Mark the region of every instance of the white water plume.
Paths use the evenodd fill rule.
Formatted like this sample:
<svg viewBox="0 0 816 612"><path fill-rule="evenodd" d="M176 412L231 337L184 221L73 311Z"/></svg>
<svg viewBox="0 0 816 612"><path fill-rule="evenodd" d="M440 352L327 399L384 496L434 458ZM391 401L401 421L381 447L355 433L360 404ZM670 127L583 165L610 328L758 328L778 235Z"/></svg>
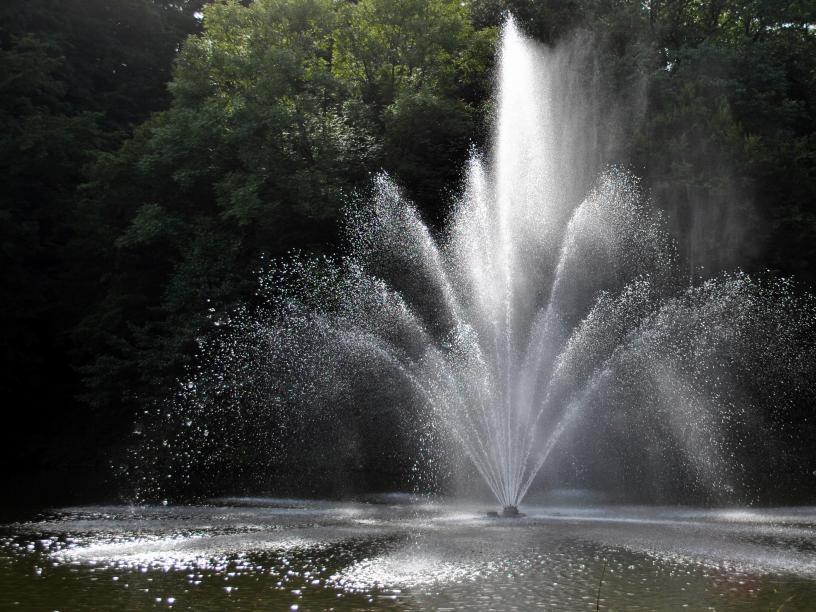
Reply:
<svg viewBox="0 0 816 612"><path fill-rule="evenodd" d="M202 471L249 442L226 433L253 420L255 447L279 444L292 435L291 423L322 415L331 430L324 439L343 439L351 413L394 404L402 410L400 426L420 430L463 451L502 506L518 506L567 431L610 419L628 437L662 435L660 443L706 487L731 489L746 478L730 445L753 443L752 432L740 432L747 410L773 412L800 401L812 369L814 310L810 299L796 298L785 281L758 281L738 272L690 288L679 273L675 246L634 175L616 167L605 170L588 186L587 176L593 169L586 100L573 53L545 49L525 38L509 19L502 32L494 141L491 154L473 154L461 196L454 204L446 234L437 238L387 175L376 178L374 199L348 211L348 251L342 260L294 258L262 281L270 302L263 310L235 312L228 330L210 349L210 365L183 387L181 408L167 418L194 420L198 429L183 430L169 444L181 461ZM300 425L298 445L315 432L309 425ZM423 448L431 458L441 449Z"/></svg>

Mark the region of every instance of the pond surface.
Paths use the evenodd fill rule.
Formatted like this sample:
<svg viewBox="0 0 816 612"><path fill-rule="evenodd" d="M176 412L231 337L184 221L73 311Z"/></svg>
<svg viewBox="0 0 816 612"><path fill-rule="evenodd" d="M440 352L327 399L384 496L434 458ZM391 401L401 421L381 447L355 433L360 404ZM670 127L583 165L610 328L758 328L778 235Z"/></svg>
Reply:
<svg viewBox="0 0 816 612"><path fill-rule="evenodd" d="M372 504L259 498L223 499L209 505L141 507L99 506L65 508L30 522L10 524L0 530L0 609L43 610L115 609L416 610L595 610L597 605L604 610L816 610L816 507L739 510L618 506L587 508L522 507L527 516L519 519L493 519L485 517L486 506L412 502L409 497L391 496Z"/></svg>

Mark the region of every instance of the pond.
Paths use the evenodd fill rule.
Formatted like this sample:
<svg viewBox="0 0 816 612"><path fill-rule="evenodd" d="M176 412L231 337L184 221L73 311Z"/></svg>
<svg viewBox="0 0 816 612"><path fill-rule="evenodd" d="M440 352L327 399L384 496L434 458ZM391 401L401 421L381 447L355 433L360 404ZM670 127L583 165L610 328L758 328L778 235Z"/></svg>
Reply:
<svg viewBox="0 0 816 612"><path fill-rule="evenodd" d="M361 503L260 498L228 498L197 506L95 506L66 508L3 527L0 536L0 609L74 610L79 609L163 609L420 610L514 610L551 609L572 610L755 609L812 610L816 604L816 507L730 510L631 506L593 507L522 507L527 516L515 519L488 518L482 505L423 500L392 494Z"/></svg>

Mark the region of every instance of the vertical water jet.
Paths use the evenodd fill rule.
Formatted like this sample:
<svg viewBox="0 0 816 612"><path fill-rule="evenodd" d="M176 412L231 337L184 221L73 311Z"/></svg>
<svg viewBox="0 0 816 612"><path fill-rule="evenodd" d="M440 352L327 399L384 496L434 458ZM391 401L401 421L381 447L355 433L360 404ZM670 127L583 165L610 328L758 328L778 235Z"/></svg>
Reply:
<svg viewBox="0 0 816 612"><path fill-rule="evenodd" d="M387 175L375 178L373 201L356 203L347 213L345 256L336 260L295 258L261 279L269 303L235 313L219 335L205 347L207 366L183 384L172 411L163 410L146 439L180 465L168 472L188 475L229 465L230 451L247 443L241 436L268 434L254 452L282 455L308 448L310 437L338 449L335 458L351 451L341 443L371 424L353 422L351 414L379 415L387 405L428 465L462 452L502 507L502 516L518 516L518 506L567 436L572 456L588 462L599 452L597 481L616 460L636 479L657 463L676 487L678 479L717 497L750 489L750 474L741 459L768 438L761 416L805 400L815 360L813 300L795 295L787 281L754 279L742 273L726 274L692 287L679 272L677 248L636 177L621 168L608 167L589 182L587 94L576 74L574 53L545 49L523 36L510 18L501 33L494 137L490 152L474 154L466 170L465 189L453 205L448 231L437 238ZM195 423L169 436L167 419ZM322 450L307 459L315 461L328 454Z"/></svg>

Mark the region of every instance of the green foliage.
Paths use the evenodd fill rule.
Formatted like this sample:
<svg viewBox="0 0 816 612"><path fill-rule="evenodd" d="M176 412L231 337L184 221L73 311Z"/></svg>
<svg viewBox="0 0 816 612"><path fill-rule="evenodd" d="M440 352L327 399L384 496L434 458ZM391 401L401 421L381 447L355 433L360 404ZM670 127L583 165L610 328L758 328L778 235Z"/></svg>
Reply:
<svg viewBox="0 0 816 612"><path fill-rule="evenodd" d="M812 159L805 151L813 145L816 91L816 33L811 26L816 12L797 3L782 2L758 3L723 2L702 6L680 1L656 8L655 36L662 62L652 80L648 121L641 138L641 160L652 183L659 186L665 205L695 212L710 233L708 261L716 267L739 264L749 267L769 266L812 282L813 272L803 260L813 261L813 226L802 234L790 227L803 203L816 201ZM716 261L715 252L733 255L728 261ZM742 234L736 244L729 244L735 230Z"/></svg>
<svg viewBox="0 0 816 612"><path fill-rule="evenodd" d="M101 304L79 328L87 358L91 397L104 404L120 391L138 389L139 397L161 392L185 364L208 307L221 311L252 292L253 273L262 252L276 257L292 249L323 250L335 240L337 216L344 202L367 184L369 173L382 167L394 172L421 203L439 209L440 196L458 173L480 118L478 106L485 96L492 31L475 33L463 4L439 0L336 2L328 0L259 0L250 4L228 1L205 6L202 35L189 38L175 64L170 108L151 117L117 153L101 156L84 188L82 209L90 231L100 231L92 259L105 263L108 275L100 297Z"/></svg>
<svg viewBox="0 0 816 612"><path fill-rule="evenodd" d="M464 3L423 0L369 0L363 2L346 4L340 15L336 37L336 52L335 69L338 76L356 87L364 102L381 107L393 103L402 90L418 91L426 89L448 93L455 92L458 74L457 67L474 33Z"/></svg>
<svg viewBox="0 0 816 612"><path fill-rule="evenodd" d="M402 92L384 113L382 165L410 186L413 199L424 204L427 212L436 221L441 221L449 198L445 197L445 190L455 186L461 173L461 166L455 168L450 162L452 152L460 160L472 141L475 121L476 109L459 99L435 95L423 91L418 93Z"/></svg>
<svg viewBox="0 0 816 612"><path fill-rule="evenodd" d="M86 260L84 246L89 240L77 218L77 187L85 178L85 169L101 151L114 149L131 128L167 103L166 85L172 58L181 39L196 28L193 4L144 0L66 0L9 0L0 7L0 173L4 187L0 192L0 298L2 350L3 435L0 444L0 464L5 475L19 477L24 485L37 489L36 471L42 470L55 480L44 485L65 493L58 466L64 464L62 453L90 460L89 448L68 452L71 444L83 445L85 427L92 419L75 398L81 386L72 365L77 363L69 332L82 316L96 308L96 276L103 263ZM116 237L93 229L96 242L109 242ZM94 430L104 440L105 419ZM74 441L54 444L54 438Z"/></svg>

